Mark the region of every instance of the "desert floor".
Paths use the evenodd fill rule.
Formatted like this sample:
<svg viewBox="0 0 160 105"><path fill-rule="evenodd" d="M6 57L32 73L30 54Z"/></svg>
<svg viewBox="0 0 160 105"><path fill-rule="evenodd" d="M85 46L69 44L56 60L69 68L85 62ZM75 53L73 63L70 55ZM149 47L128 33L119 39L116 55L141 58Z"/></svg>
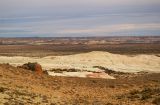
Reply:
<svg viewBox="0 0 160 105"><path fill-rule="evenodd" d="M66 38L62 39L46 38L0 38L0 105L160 105L160 41L160 37L113 37L110 38ZM28 70L17 67L29 62L37 62L41 65L43 70L48 72L48 74L38 75L33 71Z"/></svg>

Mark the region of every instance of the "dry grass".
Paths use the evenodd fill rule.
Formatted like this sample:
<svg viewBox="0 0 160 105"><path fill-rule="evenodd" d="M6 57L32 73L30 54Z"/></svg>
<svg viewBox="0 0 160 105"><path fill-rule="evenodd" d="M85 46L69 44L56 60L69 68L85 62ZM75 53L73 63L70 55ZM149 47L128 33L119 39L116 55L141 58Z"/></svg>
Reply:
<svg viewBox="0 0 160 105"><path fill-rule="evenodd" d="M145 104L146 105L151 105L157 103L159 98L157 96L159 91L155 90L160 88L160 79L159 74L145 74L140 76L128 78L128 79L119 78L118 80L97 79L85 78L79 78L57 77L53 77L46 75L39 76L34 73L34 72L10 66L11 65L1 64L0 67L0 104L19 105L31 104L35 105L39 104L42 105L46 104L53 105L59 104L63 105L70 104L75 105L73 104L89 105L87 104L102 105L141 105L141 103ZM140 94L144 95L144 100L141 98L136 98L135 95L139 95ZM118 96L121 96L121 98L117 99ZM146 86L150 88L146 89ZM148 97L148 93L150 97Z"/></svg>

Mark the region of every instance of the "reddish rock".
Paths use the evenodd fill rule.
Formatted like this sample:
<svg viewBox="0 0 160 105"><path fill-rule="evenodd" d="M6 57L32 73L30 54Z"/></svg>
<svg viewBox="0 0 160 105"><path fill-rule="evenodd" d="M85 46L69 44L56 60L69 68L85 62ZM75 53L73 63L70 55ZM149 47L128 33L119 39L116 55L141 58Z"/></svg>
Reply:
<svg viewBox="0 0 160 105"><path fill-rule="evenodd" d="M99 72L101 73L93 73L86 75L87 77L92 78L100 78L111 79L115 79L115 78L103 72Z"/></svg>
<svg viewBox="0 0 160 105"><path fill-rule="evenodd" d="M42 75L43 73L42 68L40 64L36 63L34 67L35 72L39 75Z"/></svg>
<svg viewBox="0 0 160 105"><path fill-rule="evenodd" d="M18 67L21 68L33 71L37 73L38 75L42 75L43 73L43 71L41 65L37 63L29 63L31 62L24 64L21 66Z"/></svg>

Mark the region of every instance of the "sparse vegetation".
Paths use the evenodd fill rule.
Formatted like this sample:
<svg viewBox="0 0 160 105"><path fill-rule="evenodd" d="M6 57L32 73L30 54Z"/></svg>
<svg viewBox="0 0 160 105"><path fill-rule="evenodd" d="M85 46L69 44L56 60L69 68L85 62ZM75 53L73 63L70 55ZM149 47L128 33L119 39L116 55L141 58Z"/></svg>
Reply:
<svg viewBox="0 0 160 105"><path fill-rule="evenodd" d="M159 54L160 50L159 36L141 37L136 36L138 37L99 37L101 38L96 37L92 37L86 38L87 37L81 38L55 38L0 38L0 55L7 56L16 56L14 55L21 56L32 56L30 57L37 56L42 57L46 56L57 55L68 55L86 52L95 51L105 51L113 53L124 54L149 54L156 53L154 54ZM141 43L138 42L140 41ZM93 42L95 43L90 43ZM101 43L104 42L106 43Z"/></svg>
<svg viewBox="0 0 160 105"><path fill-rule="evenodd" d="M4 93L6 90L6 88L2 87L0 87L0 93Z"/></svg>
<svg viewBox="0 0 160 105"><path fill-rule="evenodd" d="M142 103L145 105L160 105L160 73L156 73L140 72L136 74L130 73L118 72L108 68L107 69L108 65L104 66L97 66L96 67L97 63L90 62L90 59L86 61L89 62L88 65L93 63L92 68L85 70L87 66L81 66L83 70L88 72L99 73L98 69L105 71L103 72L117 78L115 80L88 78L66 77L51 76L45 75L35 75L34 70L34 65L31 63L27 63L31 66L25 68L21 67L17 68L12 66L8 64L0 64L0 104L5 105L91 105L142 105ZM0 55L7 56L22 56L37 57L42 58L48 56L53 56L49 59L56 59L55 55L67 55L76 54L93 51L105 51L113 53L123 54L127 57L134 57L138 54L155 54L155 56L158 60L160 49L159 36L155 37L103 37L99 38L95 37L87 38L50 38L0 38ZM66 69L60 68L54 68L50 71L57 73L68 72L81 72L81 69L77 69L73 68ZM99 63L103 57L99 58L95 60ZM88 71L91 69L95 69L98 71ZM75 64L74 60L71 64ZM47 70L43 73L47 74ZM104 60L100 65L106 61ZM132 61L136 63L136 60ZM97 54L94 55L97 56ZM60 63L63 64L63 62Z"/></svg>
<svg viewBox="0 0 160 105"><path fill-rule="evenodd" d="M152 103L156 105L160 105L160 97L155 98L152 102Z"/></svg>
<svg viewBox="0 0 160 105"><path fill-rule="evenodd" d="M4 105L13 104L21 105L32 104L47 104L51 105L64 104L87 104L104 105L102 104L111 105L127 104L132 105L134 102L138 105L142 102L149 105L152 103L158 105L159 99L160 87L159 89L160 85L158 82L153 82L153 80L158 80L160 79L159 74L145 74L135 78L131 77L132 78L125 80L127 79L120 78L117 80L96 79L88 78L79 78L57 77L53 77L46 75L38 76L31 72L30 71L19 68L13 67L9 65L4 64L0 64L0 75L3 75L3 78L5 78L5 82L0 76L0 95L2 95L0 98L0 105L3 102ZM126 87L123 86L125 83ZM148 88L145 86L148 85ZM16 73L17 75L14 74ZM131 88L136 88L134 89Z"/></svg>
<svg viewBox="0 0 160 105"><path fill-rule="evenodd" d="M68 72L81 72L83 70L71 68L69 69L64 69L56 68L58 69L47 70L49 71L57 73Z"/></svg>
<svg viewBox="0 0 160 105"><path fill-rule="evenodd" d="M149 101L151 103L155 103L153 104L159 105L158 102L160 102L159 98L160 92L160 88L155 88L149 87L151 88L145 88L141 90L132 90L128 93L118 96L117 95L117 99L124 100L125 99L133 101ZM154 101L151 101L152 100Z"/></svg>

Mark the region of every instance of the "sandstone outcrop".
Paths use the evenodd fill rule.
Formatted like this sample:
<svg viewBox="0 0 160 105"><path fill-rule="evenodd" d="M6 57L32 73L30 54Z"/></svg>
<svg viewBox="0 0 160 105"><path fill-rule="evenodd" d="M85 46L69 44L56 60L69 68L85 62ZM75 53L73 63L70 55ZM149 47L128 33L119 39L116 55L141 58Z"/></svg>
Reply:
<svg viewBox="0 0 160 105"><path fill-rule="evenodd" d="M21 66L18 67L21 68L33 71L39 75L42 75L43 73L43 71L41 65L37 63L33 63L27 62L29 63L26 63Z"/></svg>

